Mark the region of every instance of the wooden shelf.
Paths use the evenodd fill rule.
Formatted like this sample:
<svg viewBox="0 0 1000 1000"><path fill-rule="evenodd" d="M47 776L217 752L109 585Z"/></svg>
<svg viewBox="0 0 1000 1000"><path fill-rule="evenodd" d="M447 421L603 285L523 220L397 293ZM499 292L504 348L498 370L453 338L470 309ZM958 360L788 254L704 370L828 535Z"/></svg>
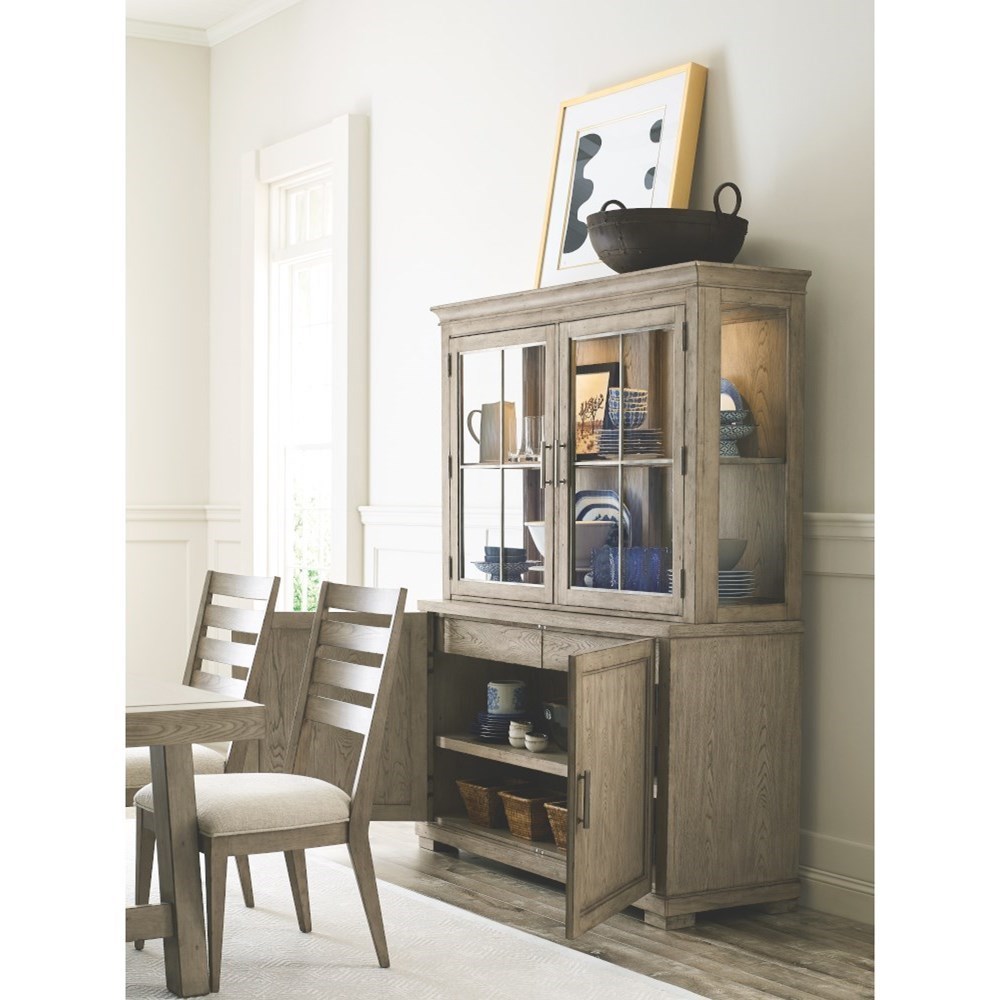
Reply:
<svg viewBox="0 0 1000 1000"><path fill-rule="evenodd" d="M437 817L420 832L438 842L510 865L565 883L566 879L567 851L556 846L553 840L543 841L528 841L514 836L508 829L490 828L477 825L462 817L445 816Z"/></svg>
<svg viewBox="0 0 1000 1000"><path fill-rule="evenodd" d="M574 462L575 468L605 468L621 466L626 467L671 467L674 463L673 459L651 454L646 457L629 457L624 455L620 462L616 455L609 455L605 458L593 460L582 460Z"/></svg>
<svg viewBox="0 0 1000 1000"><path fill-rule="evenodd" d="M568 776L568 761L566 752L553 748L551 742L548 750L541 752L534 752L502 744L483 742L471 736L458 734L438 735L435 739L435 746L469 755L513 765L527 769L563 777Z"/></svg>
<svg viewBox="0 0 1000 1000"><path fill-rule="evenodd" d="M764 464L777 465L783 465L787 462L784 458L776 457L753 457L731 456L720 456L719 460L720 464L735 465L760 465Z"/></svg>

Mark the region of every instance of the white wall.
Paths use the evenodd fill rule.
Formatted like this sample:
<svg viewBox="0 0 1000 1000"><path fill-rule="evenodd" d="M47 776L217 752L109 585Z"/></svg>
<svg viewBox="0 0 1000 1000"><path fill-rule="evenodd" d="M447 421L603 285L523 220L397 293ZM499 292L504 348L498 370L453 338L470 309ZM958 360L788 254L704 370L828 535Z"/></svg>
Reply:
<svg viewBox="0 0 1000 1000"><path fill-rule="evenodd" d="M422 6L402 0L306 0L210 50L210 438L208 502L249 518L243 493L248 426L241 416L248 345L241 332L241 156L348 112L367 114L371 122L371 450L368 573L384 583L406 582L433 597L439 541L439 336L431 305L531 287L540 237L559 102L691 60L709 67L708 83L691 205L708 208L716 184L737 181L751 229L739 261L813 269L807 298L807 541L803 847L807 903L865 919L872 918L872 778L873 242L873 24L869 0L701 0L623 0L612 6L581 0L482 2L443 0Z"/></svg>
<svg viewBox="0 0 1000 1000"><path fill-rule="evenodd" d="M209 51L205 48L129 38L126 51L126 495L127 510L126 581L127 667L174 680L181 675L206 563L204 506L208 498L208 288L208 215Z"/></svg>

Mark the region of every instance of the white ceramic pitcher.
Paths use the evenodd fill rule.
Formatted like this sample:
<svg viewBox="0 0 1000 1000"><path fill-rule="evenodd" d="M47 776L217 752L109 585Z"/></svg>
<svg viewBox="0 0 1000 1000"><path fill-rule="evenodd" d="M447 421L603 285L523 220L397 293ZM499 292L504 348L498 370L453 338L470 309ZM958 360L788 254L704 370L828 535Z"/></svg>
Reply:
<svg viewBox="0 0 1000 1000"><path fill-rule="evenodd" d="M483 403L482 408L470 411L467 418L467 427L471 436L480 446L480 463L498 463L502 460L504 446L509 450L516 450L516 415L514 402ZM477 413L480 417L479 434L473 429L473 418Z"/></svg>

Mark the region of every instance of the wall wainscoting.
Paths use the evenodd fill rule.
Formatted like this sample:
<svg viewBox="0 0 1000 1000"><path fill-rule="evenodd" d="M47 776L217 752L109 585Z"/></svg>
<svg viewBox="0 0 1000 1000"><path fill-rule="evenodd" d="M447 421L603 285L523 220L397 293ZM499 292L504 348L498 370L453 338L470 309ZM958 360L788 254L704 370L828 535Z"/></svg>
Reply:
<svg viewBox="0 0 1000 1000"><path fill-rule="evenodd" d="M126 507L126 669L164 680L177 680L184 670L196 610L208 569L241 573L240 508L235 506L178 505L147 505Z"/></svg>

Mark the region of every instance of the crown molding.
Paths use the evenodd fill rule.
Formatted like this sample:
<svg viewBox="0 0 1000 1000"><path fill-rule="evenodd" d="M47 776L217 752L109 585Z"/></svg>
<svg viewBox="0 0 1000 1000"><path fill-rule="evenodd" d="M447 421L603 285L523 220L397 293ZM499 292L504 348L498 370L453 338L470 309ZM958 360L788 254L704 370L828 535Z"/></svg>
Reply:
<svg viewBox="0 0 1000 1000"><path fill-rule="evenodd" d="M130 19L126 19L126 36L206 47L211 47L248 29L300 2L300 0L258 0L242 11L222 20L206 29L187 27Z"/></svg>
<svg viewBox="0 0 1000 1000"><path fill-rule="evenodd" d="M205 30L130 19L126 19L126 36L137 38L206 47L210 44Z"/></svg>
<svg viewBox="0 0 1000 1000"><path fill-rule="evenodd" d="M301 0L259 0L242 11L206 29L207 45L212 46L250 28L276 14L297 4Z"/></svg>

